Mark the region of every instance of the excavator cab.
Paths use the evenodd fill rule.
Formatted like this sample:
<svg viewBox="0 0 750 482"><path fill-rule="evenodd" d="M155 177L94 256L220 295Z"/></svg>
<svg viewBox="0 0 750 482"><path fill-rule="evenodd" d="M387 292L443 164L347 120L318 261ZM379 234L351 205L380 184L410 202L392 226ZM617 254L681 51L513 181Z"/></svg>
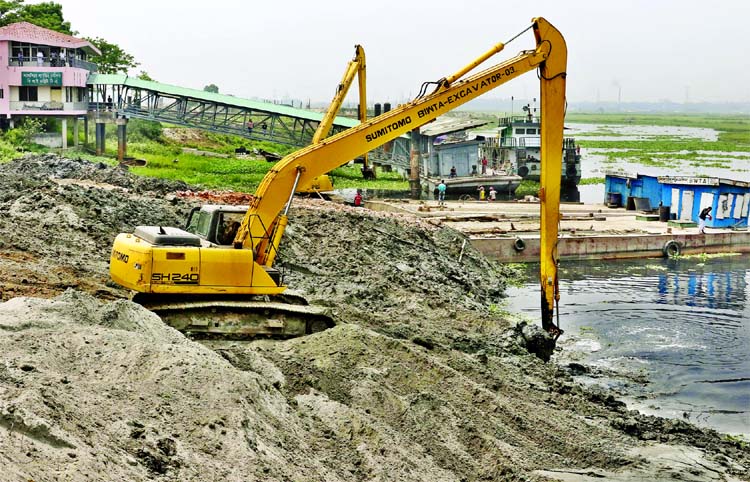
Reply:
<svg viewBox="0 0 750 482"><path fill-rule="evenodd" d="M224 246L231 246L238 230L247 211L247 206L221 205L203 205L205 206L193 208L188 217L186 224L185 230L213 244Z"/></svg>

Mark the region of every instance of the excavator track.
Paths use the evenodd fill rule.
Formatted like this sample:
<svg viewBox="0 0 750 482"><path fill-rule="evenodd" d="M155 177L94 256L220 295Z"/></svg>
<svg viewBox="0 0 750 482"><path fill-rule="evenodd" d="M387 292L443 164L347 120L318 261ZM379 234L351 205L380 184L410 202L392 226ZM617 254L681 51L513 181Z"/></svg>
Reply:
<svg viewBox="0 0 750 482"><path fill-rule="evenodd" d="M137 294L133 300L161 317L166 324L190 336L220 337L224 338L241 339L256 337L289 338L307 335L323 331L335 325L327 309L317 306L253 299L203 299L167 298Z"/></svg>

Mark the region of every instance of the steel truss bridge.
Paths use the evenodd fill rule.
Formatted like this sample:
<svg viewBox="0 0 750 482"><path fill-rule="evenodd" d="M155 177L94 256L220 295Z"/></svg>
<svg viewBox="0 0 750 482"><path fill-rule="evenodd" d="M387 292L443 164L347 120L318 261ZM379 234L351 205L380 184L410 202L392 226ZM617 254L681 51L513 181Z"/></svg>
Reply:
<svg viewBox="0 0 750 482"><path fill-rule="evenodd" d="M87 81L90 91L91 111L111 111L122 117L143 119L239 136L258 141L267 141L301 148L310 144L314 133L323 117L323 113L291 107L287 105L244 99L228 95L208 92L149 81L118 74L90 74ZM401 168L409 168L409 140L404 138L370 152L372 162ZM359 120L343 117L335 117L332 135L359 124ZM254 126L250 130L247 125L251 120Z"/></svg>

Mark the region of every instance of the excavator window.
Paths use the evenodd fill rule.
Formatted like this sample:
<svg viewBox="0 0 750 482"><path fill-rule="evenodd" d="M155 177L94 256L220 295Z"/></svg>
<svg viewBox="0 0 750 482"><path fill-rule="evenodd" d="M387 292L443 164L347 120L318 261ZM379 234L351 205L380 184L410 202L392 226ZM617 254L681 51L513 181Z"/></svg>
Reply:
<svg viewBox="0 0 750 482"><path fill-rule="evenodd" d="M219 245L231 245L237 233L245 213L225 213L227 212L221 214L221 219L218 225L217 235L216 238Z"/></svg>
<svg viewBox="0 0 750 482"><path fill-rule="evenodd" d="M207 212L200 210L200 208L194 208L190 213L186 227L186 231L200 236L207 240L210 228L211 220L211 214Z"/></svg>

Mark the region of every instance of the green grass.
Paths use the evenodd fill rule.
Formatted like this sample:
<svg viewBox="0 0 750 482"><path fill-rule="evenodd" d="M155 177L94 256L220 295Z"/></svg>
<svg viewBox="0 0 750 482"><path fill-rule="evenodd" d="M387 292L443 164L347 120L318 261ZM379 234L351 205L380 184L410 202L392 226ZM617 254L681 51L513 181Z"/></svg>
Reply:
<svg viewBox="0 0 750 482"><path fill-rule="evenodd" d="M235 190L245 192L253 192L274 163L268 162L263 158L251 156L239 158L233 156L226 158L201 156L182 152L182 147L192 147L203 150L221 146L216 142L183 144L152 142L129 143L128 147L128 157L147 160L147 165L142 167L131 167L130 172L143 176L183 181L203 189ZM393 172L389 173L378 171L376 180L364 180L360 171L361 165L350 167L345 166L334 170L331 174L336 189L347 188L362 188L382 190L406 190L409 186L400 174ZM84 153L74 155L91 161L116 164L114 151L108 150L105 157ZM275 145L268 149L278 153L284 153L293 149Z"/></svg>
<svg viewBox="0 0 750 482"><path fill-rule="evenodd" d="M207 189L229 189L238 191L253 192L273 164L267 162L261 158L221 158L182 153L181 149L164 146L157 148L153 145L135 145L129 149L129 156L147 160L147 165L142 167L131 167L130 171L138 175L175 180L180 180L192 185Z"/></svg>
<svg viewBox="0 0 750 482"><path fill-rule="evenodd" d="M405 190L409 189L409 185L408 180L405 180L401 174L394 172L385 172L381 170L376 170L377 180L364 180L362 176L360 164L355 164L353 167L345 166L333 170L330 174L334 182L335 189L352 188L362 188L380 190Z"/></svg>
<svg viewBox="0 0 750 482"><path fill-rule="evenodd" d="M604 184L605 182L605 178L600 177L597 177L593 178L582 178L579 183L579 185L587 185L600 184Z"/></svg>
<svg viewBox="0 0 750 482"><path fill-rule="evenodd" d="M11 160L22 156L24 152L19 152L15 145L12 144L4 139L0 139L0 162L7 162Z"/></svg>

